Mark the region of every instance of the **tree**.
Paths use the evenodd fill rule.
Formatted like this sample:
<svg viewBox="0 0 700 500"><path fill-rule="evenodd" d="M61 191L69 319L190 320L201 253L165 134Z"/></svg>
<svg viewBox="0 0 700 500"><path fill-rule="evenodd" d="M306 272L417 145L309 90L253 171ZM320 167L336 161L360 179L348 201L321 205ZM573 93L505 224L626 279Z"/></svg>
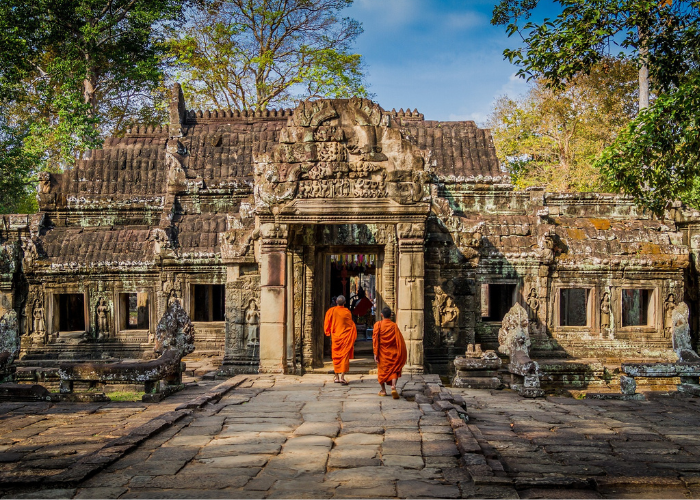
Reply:
<svg viewBox="0 0 700 500"><path fill-rule="evenodd" d="M174 0L15 0L1 0L0 5L0 50L4 54L0 61L0 101L9 119L3 124L5 136L12 138L0 152L0 164L7 165L12 161L24 164L31 159L34 171L43 169L58 170L70 165L88 149L100 146L105 135L124 128L130 116L142 115L142 109L151 107L157 91L163 84L162 57L164 46L163 30L169 22L177 20L182 10L182 2Z"/></svg>
<svg viewBox="0 0 700 500"><path fill-rule="evenodd" d="M590 75L578 75L562 88L551 88L542 80L536 80L535 85L525 97L518 100L503 97L498 100L487 124L492 130L499 158L517 187L543 186L550 191L590 191L604 189L604 181L593 162L605 147L610 145L615 134L633 118L635 111L634 100L637 90L635 65L618 58L609 58L592 68Z"/></svg>
<svg viewBox="0 0 700 500"><path fill-rule="evenodd" d="M700 205L695 179L700 175L700 162L689 150L700 145L694 142L700 110L692 106L700 81L698 66L700 58L699 0L556 0L562 9L558 17L538 23L526 22L539 0L502 0L494 10L493 24L506 24L508 35L521 34L523 47L505 50L505 57L521 66L519 74L527 78L543 78L550 87L561 87L577 75L587 73L617 46L622 56L636 63L643 81L644 69L648 69L651 98L650 107L645 109L643 101L638 115L616 138L595 163L611 188L630 194L642 205L660 214L671 199L680 199L696 206Z"/></svg>
<svg viewBox="0 0 700 500"><path fill-rule="evenodd" d="M362 31L360 24L351 19L338 17L341 10L352 4L351 0L211 0L195 10L187 27L170 40L172 56L179 71L178 78L187 90L191 100L200 107L233 108L259 110L269 107L290 105L296 98L367 96L367 91L363 83L362 56L350 52L351 44Z"/></svg>
<svg viewBox="0 0 700 500"><path fill-rule="evenodd" d="M0 117L0 213L21 213L36 212L37 204L34 195L34 188L36 181L34 176L36 159L25 153L23 146L23 137L16 134L16 130L6 125L4 117Z"/></svg>

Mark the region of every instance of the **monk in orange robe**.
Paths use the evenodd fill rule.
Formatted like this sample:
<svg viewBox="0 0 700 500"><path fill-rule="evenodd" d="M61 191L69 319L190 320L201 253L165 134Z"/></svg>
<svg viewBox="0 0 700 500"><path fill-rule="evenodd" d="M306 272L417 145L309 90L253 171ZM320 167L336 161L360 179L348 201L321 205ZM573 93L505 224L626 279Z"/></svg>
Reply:
<svg viewBox="0 0 700 500"><path fill-rule="evenodd" d="M398 327L391 319L391 311L387 306L382 309L383 319L375 324L373 328L373 340L374 358L377 363L378 375L378 380L381 388L378 396L387 396L385 384L390 381L392 396L394 399L398 399L399 395L396 386L397 380L401 375L402 370L407 360L407 349L403 336Z"/></svg>
<svg viewBox="0 0 700 500"><path fill-rule="evenodd" d="M349 385L345 378L345 373L349 372L349 362L354 356L354 346L357 336L357 330L351 314L350 310L344 307L345 303L345 297L341 295L336 298L336 306L328 310L325 317L324 326L324 332L326 336L331 336L332 344L332 355L335 377L333 382Z"/></svg>

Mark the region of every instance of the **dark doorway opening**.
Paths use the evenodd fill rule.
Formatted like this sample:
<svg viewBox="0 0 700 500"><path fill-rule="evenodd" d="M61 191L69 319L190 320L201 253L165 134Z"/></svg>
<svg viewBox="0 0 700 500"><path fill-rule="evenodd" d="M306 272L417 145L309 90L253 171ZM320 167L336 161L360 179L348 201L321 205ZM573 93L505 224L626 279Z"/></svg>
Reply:
<svg viewBox="0 0 700 500"><path fill-rule="evenodd" d="M515 303L516 284L482 284L481 294L482 304L481 302L482 317L482 321L501 322L505 316Z"/></svg>
<svg viewBox="0 0 700 500"><path fill-rule="evenodd" d="M193 320L199 322L216 322L225 320L225 285L216 285L212 284L200 285L192 285L192 294L191 309L193 312Z"/></svg>
<svg viewBox="0 0 700 500"><path fill-rule="evenodd" d="M56 301L58 308L58 328L59 332L70 332L85 331L85 303L84 294L59 294Z"/></svg>
<svg viewBox="0 0 700 500"><path fill-rule="evenodd" d="M131 329L146 330L149 328L149 302L148 293L122 293L120 296L120 309L121 313L120 324L120 330L127 330Z"/></svg>

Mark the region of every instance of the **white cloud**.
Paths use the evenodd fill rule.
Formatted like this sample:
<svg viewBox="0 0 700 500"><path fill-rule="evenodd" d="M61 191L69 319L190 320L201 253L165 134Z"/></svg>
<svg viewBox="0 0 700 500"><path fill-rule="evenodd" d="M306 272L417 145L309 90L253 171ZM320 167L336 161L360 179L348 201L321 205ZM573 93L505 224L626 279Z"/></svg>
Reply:
<svg viewBox="0 0 700 500"><path fill-rule="evenodd" d="M487 113L479 112L471 112L473 113L459 114L455 114L453 113L448 115L448 121L473 121L477 123L477 125L482 126L486 121L488 117Z"/></svg>
<svg viewBox="0 0 700 500"><path fill-rule="evenodd" d="M450 28L460 30L474 28L482 26L489 21L477 12L469 12L457 13L447 13L444 25Z"/></svg>
<svg viewBox="0 0 700 500"><path fill-rule="evenodd" d="M516 73L510 75L508 82L503 85L494 97L496 99L504 95L506 95L511 98L516 98L528 92L530 85L525 79L518 77Z"/></svg>
<svg viewBox="0 0 700 500"><path fill-rule="evenodd" d="M425 5L420 0L357 0L352 8L358 8L366 13L371 13L372 18L381 26L395 28L401 27L409 24L421 18L421 12Z"/></svg>

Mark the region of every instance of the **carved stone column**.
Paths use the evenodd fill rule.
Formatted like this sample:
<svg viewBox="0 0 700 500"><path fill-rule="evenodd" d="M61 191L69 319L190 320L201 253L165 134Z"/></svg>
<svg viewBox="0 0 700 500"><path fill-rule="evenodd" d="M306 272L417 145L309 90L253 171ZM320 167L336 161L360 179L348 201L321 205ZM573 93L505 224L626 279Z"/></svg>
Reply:
<svg viewBox="0 0 700 500"><path fill-rule="evenodd" d="M397 224L398 233L399 261L398 272L397 309L396 316L398 325L405 338L408 352L408 360L404 372L411 373L423 373L424 369L423 347L424 325L424 242L425 224Z"/></svg>
<svg viewBox="0 0 700 500"><path fill-rule="evenodd" d="M277 224L261 224L262 243L261 248L261 296L260 319L260 373L284 373L286 365L287 288L287 225Z"/></svg>

